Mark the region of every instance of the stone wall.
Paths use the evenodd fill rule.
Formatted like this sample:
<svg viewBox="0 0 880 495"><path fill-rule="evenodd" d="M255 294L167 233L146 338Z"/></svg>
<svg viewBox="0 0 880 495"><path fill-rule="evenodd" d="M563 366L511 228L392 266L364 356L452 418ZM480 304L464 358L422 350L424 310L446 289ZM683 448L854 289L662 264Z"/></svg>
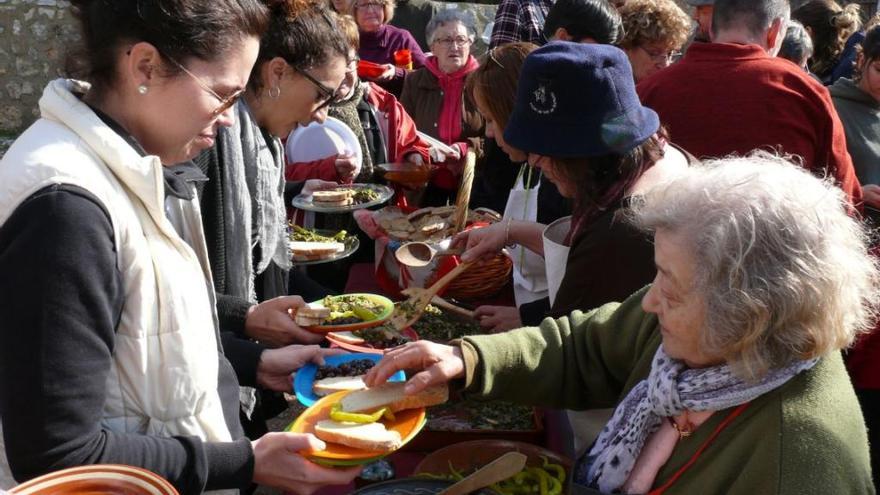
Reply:
<svg viewBox="0 0 880 495"><path fill-rule="evenodd" d="M44 86L48 81L57 77L63 65L67 47L78 38L75 24L68 11L69 3L63 0L0 0L0 133L13 133L30 124L37 115L37 102Z"/></svg>

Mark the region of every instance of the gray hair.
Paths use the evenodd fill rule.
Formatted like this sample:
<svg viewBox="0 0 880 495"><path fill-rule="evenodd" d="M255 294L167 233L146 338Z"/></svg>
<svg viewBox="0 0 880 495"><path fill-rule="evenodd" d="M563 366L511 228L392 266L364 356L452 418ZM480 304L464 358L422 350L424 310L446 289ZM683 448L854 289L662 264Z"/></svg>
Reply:
<svg viewBox="0 0 880 495"><path fill-rule="evenodd" d="M803 66L813 53L813 45L812 40L802 24L795 20L790 20L779 52L776 56L790 60L800 66Z"/></svg>
<svg viewBox="0 0 880 495"><path fill-rule="evenodd" d="M729 30L746 29L753 37L761 37L776 19L780 19L785 23L790 19L790 8L788 0L715 0L713 9L712 32L717 35L720 31Z"/></svg>
<svg viewBox="0 0 880 495"><path fill-rule="evenodd" d="M795 360L819 357L849 346L859 333L870 331L877 311L880 274L876 260L868 254L869 238L863 226L849 214L850 208L843 192L829 179L821 180L782 158L762 151L747 156L714 160L692 168L634 200L628 214L632 222L645 231L665 230L682 236L691 247L697 274L693 289L704 298L706 319L699 346L708 354L724 358L743 378L759 378L767 371Z"/></svg>
<svg viewBox="0 0 880 495"><path fill-rule="evenodd" d="M439 10L430 20L427 24L425 29L426 35L426 40L429 46L434 42L434 36L437 29L443 25L450 23L461 23L465 28L469 39L472 41L476 38L476 30L474 26L474 21L472 15L468 12L455 8L445 8Z"/></svg>

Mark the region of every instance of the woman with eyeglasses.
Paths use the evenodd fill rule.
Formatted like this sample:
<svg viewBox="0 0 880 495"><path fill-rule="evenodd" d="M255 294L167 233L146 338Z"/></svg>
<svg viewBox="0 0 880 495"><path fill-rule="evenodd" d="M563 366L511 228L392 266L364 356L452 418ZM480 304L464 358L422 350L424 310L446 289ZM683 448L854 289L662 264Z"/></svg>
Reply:
<svg viewBox="0 0 880 495"><path fill-rule="evenodd" d="M628 0L619 10L622 19L624 35L618 46L624 50L629 60L636 83L675 62L680 55L680 51L692 31L690 17L672 0Z"/></svg>
<svg viewBox="0 0 880 495"><path fill-rule="evenodd" d="M259 352L249 368L230 366L220 342L204 237L192 181L201 179L194 167L175 166L214 144L219 130L234 124L234 105L246 85L269 19L265 6L257 0L168 0L163 2L74 0L70 3L80 24L84 46L76 68L86 82L62 78L48 84L40 101L41 118L19 137L0 163L0 330L0 405L4 444L0 448L0 467L8 465L16 480L23 481L50 471L83 464L118 463L144 467L168 479L182 494L221 489L245 489L258 482L306 494L325 484L347 484L358 470L332 470L314 465L293 452L323 445L313 436L276 433L252 442L245 438L239 420L239 381L277 389L288 384L290 372L310 360L320 362L323 352L314 347L279 353Z"/></svg>
<svg viewBox="0 0 880 495"><path fill-rule="evenodd" d="M354 0L351 13L357 24L360 34L359 57L364 60L383 65L385 70L374 81L397 97L401 96L404 79L407 71L424 67L426 58L414 37L407 31L388 24L393 17L395 7L394 0ZM409 66L402 66L403 51L409 51Z"/></svg>
<svg viewBox="0 0 880 495"><path fill-rule="evenodd" d="M330 291L313 281L301 270L292 273L286 227L286 200L302 190L336 186L322 181L286 183L284 149L280 142L293 128L326 118L327 108L334 99L346 67L345 48L334 21L335 16L322 5L298 0L275 2L267 32L262 38L259 55L242 98L234 108L235 124L218 132L216 145L197 157L196 163L210 181L200 184L200 202L221 327L227 351L256 356L266 345L274 347L296 344L318 344L323 337L299 328L289 316L289 311L303 304L303 299L312 300L323 298ZM242 422L249 437L258 438L268 431L264 421L287 408L280 390L269 390L247 396Z"/></svg>
<svg viewBox="0 0 880 495"><path fill-rule="evenodd" d="M287 164L287 180L302 180L316 178L327 180L373 182L378 179L375 166L382 163L407 162L417 164L428 163L430 145L418 136L415 123L396 97L375 83L359 79L357 71L357 49L359 45L359 29L352 16L338 16L336 22L339 32L345 41L349 62L344 78L338 89L340 97L328 107L328 114L346 124L354 133L360 143L362 154L362 165L356 178L346 177L339 169L339 162L351 159L347 157L331 156L311 162L295 162ZM288 152L293 151L288 140Z"/></svg>
<svg viewBox="0 0 880 495"><path fill-rule="evenodd" d="M479 67L477 60L469 52L475 36L475 31L471 18L459 9L443 9L433 16L426 28L426 35L432 54L427 60L425 66L412 72L405 80L401 102L415 122L418 129L450 146L452 153L439 155L440 160L426 192L425 203L429 205L441 205L454 198L458 187L464 157L469 149L482 156L482 145L483 121L472 101L464 97L465 78Z"/></svg>

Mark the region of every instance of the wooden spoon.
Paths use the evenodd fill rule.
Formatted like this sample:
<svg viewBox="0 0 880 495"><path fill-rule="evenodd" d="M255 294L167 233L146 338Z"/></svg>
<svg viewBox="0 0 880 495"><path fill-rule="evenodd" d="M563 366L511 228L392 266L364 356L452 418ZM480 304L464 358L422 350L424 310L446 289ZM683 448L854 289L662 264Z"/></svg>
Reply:
<svg viewBox="0 0 880 495"><path fill-rule="evenodd" d="M396 304L393 312L389 320L390 324L396 329L400 331L416 322L421 316L427 306L438 292L456 277L470 267L473 262L463 262L457 266L437 281L429 288L409 288L402 291L402 294L409 296L407 300Z"/></svg>
<svg viewBox="0 0 880 495"><path fill-rule="evenodd" d="M504 480L520 472L525 466L527 460L527 456L518 452L508 452L442 491L437 495L463 495Z"/></svg>
<svg viewBox="0 0 880 495"><path fill-rule="evenodd" d="M431 301L431 304L455 314L468 319L475 319L475 311L458 306L438 296L434 296Z"/></svg>
<svg viewBox="0 0 880 495"><path fill-rule="evenodd" d="M459 255L464 251L460 248L444 249L438 250L426 243L422 242L410 242L400 246L395 253L395 257L401 264L412 267L422 267L427 265L437 256Z"/></svg>

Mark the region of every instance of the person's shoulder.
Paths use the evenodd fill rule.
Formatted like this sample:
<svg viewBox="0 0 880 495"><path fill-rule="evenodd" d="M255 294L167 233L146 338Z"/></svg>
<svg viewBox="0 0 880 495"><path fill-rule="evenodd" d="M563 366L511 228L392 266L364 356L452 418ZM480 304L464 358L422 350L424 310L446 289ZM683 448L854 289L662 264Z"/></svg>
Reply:
<svg viewBox="0 0 880 495"><path fill-rule="evenodd" d="M839 353L835 352L822 358L813 368L800 374L784 385L780 390L782 420L780 433L782 462L782 478L803 487L828 487L827 493L866 493L865 489L871 484L867 436L861 410Z"/></svg>

